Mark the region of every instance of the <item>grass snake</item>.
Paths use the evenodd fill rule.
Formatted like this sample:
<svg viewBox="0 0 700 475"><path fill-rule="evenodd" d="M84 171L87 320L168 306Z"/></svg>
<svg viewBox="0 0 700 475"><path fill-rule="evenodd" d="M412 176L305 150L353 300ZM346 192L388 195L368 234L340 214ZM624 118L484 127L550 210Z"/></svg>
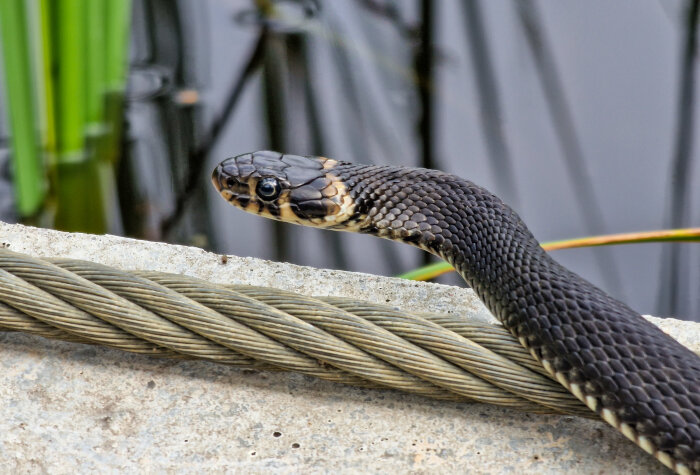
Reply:
<svg viewBox="0 0 700 475"><path fill-rule="evenodd" d="M240 155L223 161L212 173L212 183L228 202L249 212L285 222L336 230L360 232L411 244L449 261L499 320L559 382L598 415L677 473L700 473L700 358L643 318L640 314L564 267L546 253L518 215L491 192L457 176L430 169L353 164L322 157L304 157L265 151Z"/></svg>

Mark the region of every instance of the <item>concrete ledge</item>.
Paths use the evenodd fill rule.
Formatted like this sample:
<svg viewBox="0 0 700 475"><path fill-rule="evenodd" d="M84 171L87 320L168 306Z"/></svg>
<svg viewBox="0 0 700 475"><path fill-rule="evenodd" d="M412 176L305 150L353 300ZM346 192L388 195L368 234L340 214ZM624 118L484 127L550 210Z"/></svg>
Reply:
<svg viewBox="0 0 700 475"><path fill-rule="evenodd" d="M20 334L0 333L0 404L4 411L0 423L0 470L16 472L161 471L229 470L239 472L345 472L600 473L605 472L666 473L662 466L604 423L566 416L536 416L482 405L439 402L391 391L354 389L299 375L244 371L205 362L175 362L128 354L99 347L55 342ZM37 256L59 256L85 259L125 269L146 269L183 273L218 282L244 282L287 289L312 295L338 295L385 303L415 311L456 312L491 322L492 318L470 291L452 287L329 270L319 270L246 258L219 256L199 249L106 236L71 234L0 223L0 241L13 250ZM700 348L700 324L670 320L652 320L697 352Z"/></svg>

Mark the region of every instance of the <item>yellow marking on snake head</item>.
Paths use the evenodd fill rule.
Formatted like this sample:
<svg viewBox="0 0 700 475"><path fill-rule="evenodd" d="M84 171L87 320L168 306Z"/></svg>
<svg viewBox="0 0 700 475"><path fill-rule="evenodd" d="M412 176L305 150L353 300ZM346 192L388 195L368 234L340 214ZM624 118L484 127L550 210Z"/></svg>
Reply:
<svg viewBox="0 0 700 475"><path fill-rule="evenodd" d="M318 157L319 159L323 161L323 168L327 170L331 169L337 165L338 161L337 160L325 157Z"/></svg>

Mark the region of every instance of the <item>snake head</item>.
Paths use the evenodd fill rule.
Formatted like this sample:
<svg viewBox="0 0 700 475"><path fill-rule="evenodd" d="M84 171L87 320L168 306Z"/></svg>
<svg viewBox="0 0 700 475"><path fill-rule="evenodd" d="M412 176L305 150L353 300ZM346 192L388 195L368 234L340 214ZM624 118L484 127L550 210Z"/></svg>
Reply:
<svg viewBox="0 0 700 475"><path fill-rule="evenodd" d="M222 197L235 206L249 212L273 219L303 225L330 228L352 217L354 205L343 184L330 170L339 162L322 157L304 157L268 151L261 151L236 156L225 160L218 165L212 174L212 183Z"/></svg>

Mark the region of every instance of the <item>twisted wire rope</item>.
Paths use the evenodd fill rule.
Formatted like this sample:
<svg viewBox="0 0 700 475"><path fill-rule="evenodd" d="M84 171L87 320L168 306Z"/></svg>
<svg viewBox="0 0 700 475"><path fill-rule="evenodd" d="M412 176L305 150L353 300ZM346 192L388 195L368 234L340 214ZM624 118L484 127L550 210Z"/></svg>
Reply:
<svg viewBox="0 0 700 475"><path fill-rule="evenodd" d="M0 330L25 332L53 339L101 345L132 352L172 358L199 358L229 365L275 371L293 371L344 384L366 387L391 388L438 399L487 403L535 413L560 413L594 417L592 412L548 376L526 350L502 327L469 321L457 315L413 314L384 305L336 297L310 297L278 289L239 285L220 285L191 277L151 271L129 272L90 262L61 258L38 259L0 248Z"/></svg>

